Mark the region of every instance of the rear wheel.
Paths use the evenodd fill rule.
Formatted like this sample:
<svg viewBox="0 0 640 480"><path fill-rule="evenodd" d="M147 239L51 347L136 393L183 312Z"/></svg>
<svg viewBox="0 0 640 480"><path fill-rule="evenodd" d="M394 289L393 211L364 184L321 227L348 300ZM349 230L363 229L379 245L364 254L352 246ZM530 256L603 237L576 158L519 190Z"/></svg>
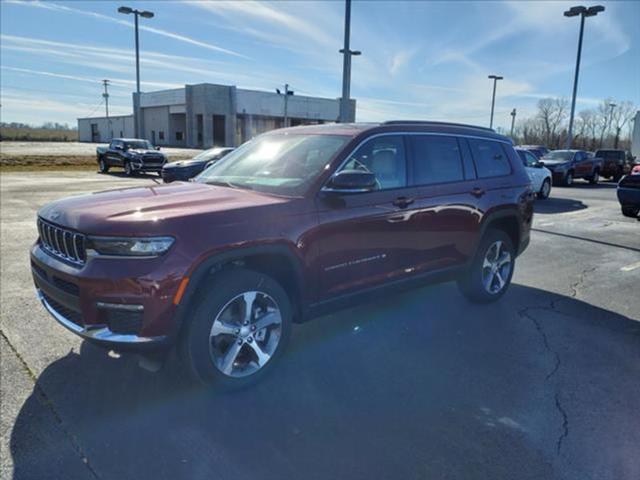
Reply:
<svg viewBox="0 0 640 480"><path fill-rule="evenodd" d="M99 162L99 169L100 173L108 173L109 169L109 167L106 162L103 158L100 158Z"/></svg>
<svg viewBox="0 0 640 480"><path fill-rule="evenodd" d="M592 175L593 176L589 177L589 183L592 184L597 184L599 181L599 171L596 169Z"/></svg>
<svg viewBox="0 0 640 480"><path fill-rule="evenodd" d="M567 173L564 178L563 182L564 186L571 186L573 183L573 172L567 172Z"/></svg>
<svg viewBox="0 0 640 480"><path fill-rule="evenodd" d="M637 218L640 211L640 207L636 206L623 205L621 208L622 214L627 217L636 218Z"/></svg>
<svg viewBox="0 0 640 480"><path fill-rule="evenodd" d="M549 178L548 178L544 180L539 192L538 193L538 198L543 200L548 198L550 194L551 188L551 182Z"/></svg>
<svg viewBox="0 0 640 480"><path fill-rule="evenodd" d="M487 303L499 299L506 291L511 281L515 263L515 251L512 241L504 231L491 229L486 232L477 251L476 257L467 273L457 282L460 290L469 300L481 303Z"/></svg>
<svg viewBox="0 0 640 480"><path fill-rule="evenodd" d="M206 384L219 386L223 388L234 388L253 383L262 377L276 362L284 350L291 333L292 317L291 303L284 289L273 279L263 274L243 269L237 269L220 273L212 278L211 286L200 293L192 317L183 334L181 344L181 354L183 361L194 378Z"/></svg>

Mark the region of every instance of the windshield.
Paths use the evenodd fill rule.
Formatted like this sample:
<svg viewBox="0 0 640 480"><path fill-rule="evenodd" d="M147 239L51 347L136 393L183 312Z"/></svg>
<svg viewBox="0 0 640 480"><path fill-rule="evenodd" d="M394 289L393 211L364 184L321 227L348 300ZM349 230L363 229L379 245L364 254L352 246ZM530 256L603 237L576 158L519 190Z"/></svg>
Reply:
<svg viewBox="0 0 640 480"><path fill-rule="evenodd" d="M570 161L573 157L575 152L571 151L561 150L553 151L548 153L541 158L551 160L559 160Z"/></svg>
<svg viewBox="0 0 640 480"><path fill-rule="evenodd" d="M134 141L129 141L125 142L125 147L127 150L130 149L149 149L147 150L153 149L153 146L148 141L144 140L138 140Z"/></svg>
<svg viewBox="0 0 640 480"><path fill-rule="evenodd" d="M198 182L260 191L291 196L298 196L304 194L309 186L323 171L333 157L348 141L350 137L336 135L271 134L257 137L225 157L197 177Z"/></svg>

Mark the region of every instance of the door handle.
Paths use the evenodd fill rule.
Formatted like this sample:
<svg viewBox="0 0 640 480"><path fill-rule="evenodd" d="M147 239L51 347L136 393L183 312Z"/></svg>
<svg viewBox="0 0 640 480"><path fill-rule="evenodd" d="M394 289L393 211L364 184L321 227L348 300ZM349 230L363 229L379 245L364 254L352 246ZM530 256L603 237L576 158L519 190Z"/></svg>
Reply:
<svg viewBox="0 0 640 480"><path fill-rule="evenodd" d="M398 207L401 208L405 208L414 203L414 199L409 198L402 196L397 198L393 201L393 205Z"/></svg>
<svg viewBox="0 0 640 480"><path fill-rule="evenodd" d="M478 198L479 198L485 194L486 193L484 189L478 187L474 187L470 192L472 195Z"/></svg>

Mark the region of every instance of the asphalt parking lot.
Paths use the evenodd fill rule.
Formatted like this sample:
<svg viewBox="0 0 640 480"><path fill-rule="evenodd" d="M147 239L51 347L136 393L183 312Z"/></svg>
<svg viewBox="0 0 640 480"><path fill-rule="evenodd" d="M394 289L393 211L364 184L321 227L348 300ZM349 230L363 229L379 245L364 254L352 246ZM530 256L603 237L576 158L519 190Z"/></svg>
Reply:
<svg viewBox="0 0 640 480"><path fill-rule="evenodd" d="M134 179L85 172L1 174L1 432L1 477L19 479L61 478L68 479L288 479L389 479L639 479L640 467L640 222L621 216L613 183L592 186L578 181L573 188L553 188L550 200L538 201L530 247L518 260L512 287L499 303L482 306L469 304L450 282L392 296L296 327L287 355L273 374L251 389L224 394L189 385L172 363L156 374L140 369L132 356L117 356L82 342L53 321L34 298L27 250L36 237L35 213L42 204L67 195L159 181L157 175Z"/></svg>

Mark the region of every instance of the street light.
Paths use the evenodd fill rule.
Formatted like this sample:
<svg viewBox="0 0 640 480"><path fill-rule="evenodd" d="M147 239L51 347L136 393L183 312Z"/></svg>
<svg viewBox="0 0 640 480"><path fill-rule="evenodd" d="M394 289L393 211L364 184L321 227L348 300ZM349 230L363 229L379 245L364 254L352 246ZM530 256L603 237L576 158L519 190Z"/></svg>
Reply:
<svg viewBox="0 0 640 480"><path fill-rule="evenodd" d="M587 17L595 16L605 10L605 6L597 5L588 8L583 6L575 6L564 12L564 16L568 17L572 17L580 15L581 19L580 26L578 48L574 79L571 110L570 114L568 134L566 144L566 149L570 149L572 145L573 135L573 125L574 119L576 98L582 46L583 35L585 19Z"/></svg>
<svg viewBox="0 0 640 480"><path fill-rule="evenodd" d="M350 26L351 4L351 0L345 0L345 18L344 41L344 48L338 51L343 54L343 74L342 95L340 103L340 108L339 119L341 123L347 123L349 116L350 104L349 106L350 88L351 64L351 57L361 55L362 51L352 50L350 48Z"/></svg>
<svg viewBox="0 0 640 480"><path fill-rule="evenodd" d="M490 127L491 129L493 125L494 111L495 102L496 90L496 85L498 80L501 80L505 77L495 75L489 75L488 77L489 79L493 79L493 90L492 99L491 110L490 123Z"/></svg>
<svg viewBox="0 0 640 480"><path fill-rule="evenodd" d="M139 39L138 16L149 19L154 17L154 13L150 11L142 11L124 6L118 7L118 12L124 14L134 14L135 22L135 43L136 65L136 92L137 104L134 111L135 119L135 136L139 137L141 133L140 116L140 108L139 104L140 100L140 79L139 56Z"/></svg>

